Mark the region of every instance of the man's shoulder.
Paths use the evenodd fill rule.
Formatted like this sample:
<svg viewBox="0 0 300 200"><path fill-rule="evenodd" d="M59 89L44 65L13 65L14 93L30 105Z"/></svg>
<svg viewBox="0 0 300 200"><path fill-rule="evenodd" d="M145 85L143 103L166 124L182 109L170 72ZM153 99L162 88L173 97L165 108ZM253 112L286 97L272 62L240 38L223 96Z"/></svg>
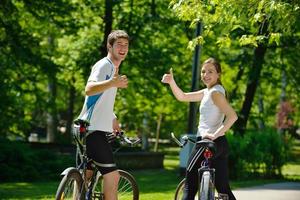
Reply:
<svg viewBox="0 0 300 200"><path fill-rule="evenodd" d="M109 61L110 60L106 59L106 57L98 61L94 64L92 68L92 72L101 71L105 73L109 73L109 74L113 71L113 67Z"/></svg>
<svg viewBox="0 0 300 200"><path fill-rule="evenodd" d="M111 68L112 67L110 61L105 57L101 59L96 62L93 67L107 67Z"/></svg>

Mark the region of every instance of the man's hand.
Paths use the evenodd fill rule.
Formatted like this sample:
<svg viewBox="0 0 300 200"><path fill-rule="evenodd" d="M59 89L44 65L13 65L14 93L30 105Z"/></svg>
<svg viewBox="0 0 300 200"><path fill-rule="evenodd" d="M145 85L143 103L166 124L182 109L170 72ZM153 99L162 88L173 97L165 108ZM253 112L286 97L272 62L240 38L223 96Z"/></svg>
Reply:
<svg viewBox="0 0 300 200"><path fill-rule="evenodd" d="M118 73L119 69L116 69L114 76L111 81L112 81L112 83L113 87L122 88L127 88L128 84L127 76L125 75L119 75Z"/></svg>
<svg viewBox="0 0 300 200"><path fill-rule="evenodd" d="M128 84L128 80L126 75L118 75L117 70L116 73L115 73L113 78L112 79L113 86L119 88L127 88Z"/></svg>
<svg viewBox="0 0 300 200"><path fill-rule="evenodd" d="M114 118L113 121L113 128L112 126L113 130L113 133L120 132L121 132L121 129L118 121L117 118Z"/></svg>

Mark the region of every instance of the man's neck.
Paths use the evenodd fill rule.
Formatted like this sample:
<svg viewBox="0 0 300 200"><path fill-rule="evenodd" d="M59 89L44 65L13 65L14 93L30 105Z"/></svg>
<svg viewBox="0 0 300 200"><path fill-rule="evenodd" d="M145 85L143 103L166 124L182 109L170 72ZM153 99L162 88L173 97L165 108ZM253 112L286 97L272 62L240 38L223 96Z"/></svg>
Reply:
<svg viewBox="0 0 300 200"><path fill-rule="evenodd" d="M112 61L113 65L117 68L119 68L120 64L121 64L121 60L117 60L112 57L111 54L108 53L107 57Z"/></svg>

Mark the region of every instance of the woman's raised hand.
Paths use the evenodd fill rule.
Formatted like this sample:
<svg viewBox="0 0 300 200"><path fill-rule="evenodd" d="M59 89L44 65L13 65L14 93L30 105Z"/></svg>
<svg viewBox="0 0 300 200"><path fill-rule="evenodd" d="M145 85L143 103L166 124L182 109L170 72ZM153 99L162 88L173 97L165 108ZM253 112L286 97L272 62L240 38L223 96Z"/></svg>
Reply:
<svg viewBox="0 0 300 200"><path fill-rule="evenodd" d="M173 77L173 73L172 68L170 68L169 73L170 74L164 74L162 78L161 82L164 83L170 84L174 79Z"/></svg>

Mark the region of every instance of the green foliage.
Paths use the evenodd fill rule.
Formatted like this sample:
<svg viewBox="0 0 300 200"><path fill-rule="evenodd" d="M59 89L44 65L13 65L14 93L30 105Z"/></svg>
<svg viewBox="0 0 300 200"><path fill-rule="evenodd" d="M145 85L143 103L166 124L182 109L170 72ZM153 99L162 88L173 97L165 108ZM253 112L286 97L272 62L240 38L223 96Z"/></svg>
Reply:
<svg viewBox="0 0 300 200"><path fill-rule="evenodd" d="M48 150L34 149L30 148L29 144L21 142L13 142L6 140L1 139L0 142L1 153L0 154L0 180L5 181L44 180L51 180L58 179L61 172L68 166L74 166L74 161L73 156L59 155L55 152L52 152Z"/></svg>
<svg viewBox="0 0 300 200"><path fill-rule="evenodd" d="M116 112L125 130L134 134L144 132L153 137L156 130L159 117L162 116L161 137L168 138L171 131L181 134L186 132L189 104L177 102L168 87L160 82L162 75L173 67L176 81L185 92L190 91L193 48L198 44L202 44L201 53L201 61L211 56L219 58L223 68L222 80L234 109L238 110L242 107L247 81L253 62L253 47L264 41L269 49L266 54L260 82L264 105L264 112L259 111L257 104L259 97L255 97L251 112L249 128L256 128L259 120L263 118L267 126L273 126L282 87L281 80L282 69L286 69L287 83L286 92L296 110L300 110L299 97L299 85L300 76L297 72L299 53L299 4L295 1L214 0L206 1L190 0L169 2L164 0L142 1L113 1L113 22L112 29L125 29L131 37L129 54L121 67L121 73L127 75L129 80L129 88L119 90L116 103ZM61 0L48 2L17 0L13 1L3 0L0 4L0 70L0 97L1 101L0 108L1 113L0 120L6 122L0 124L0 134L13 139L21 137L26 139L29 134L39 128L47 127L47 114L51 113L58 118L60 126L65 126L70 117L75 118L80 112L84 99L84 87L92 66L100 57L99 49L104 39L105 15L104 0L87 1L81 0ZM203 34L194 39L194 29L198 22L203 22ZM261 35L259 31L259 23L269 22L268 35ZM300 118L299 111L294 114L295 125L299 126ZM51 84L57 87L56 95L49 92Z"/></svg>
<svg viewBox="0 0 300 200"><path fill-rule="evenodd" d="M229 73L236 76L235 80L227 84L239 84L229 92L233 92L233 106L238 109L245 105L251 105L250 121L248 128L256 128L258 116L263 117L267 123L271 126L275 125L274 115L275 108L279 103L279 95L286 92L290 96L298 96L296 99L292 97L292 101L299 99L299 78L292 65L285 64L288 62L293 62L299 58L299 45L292 41L299 41L299 30L300 11L299 13L300 6L298 1L280 1L264 0L260 1L252 0L210 0L204 1L192 0L178 1L172 0L170 6L181 20L186 21L193 27L197 23L201 22L203 26L203 32L199 41L197 38L191 40L190 44L195 45L196 42L203 45L203 48L226 63L230 63L234 66L232 66ZM257 102L261 100L256 94L253 102L242 102L246 90L245 85L256 84L251 76L252 72L255 68L257 61L253 54L253 49L261 45L267 47L267 51L263 63L262 74L255 74L259 81L259 87L267 88L272 86L272 90L261 90L260 96L263 96L263 107L258 108ZM286 88L284 87L280 76L284 70L289 74ZM264 106L267 107L264 111L263 116L261 116L261 111ZM214 47L216 45L220 46L218 50ZM227 78L227 72L222 76ZM300 119L298 114L295 118ZM286 49L293 49L292 52ZM299 120L297 121L298 127L299 125Z"/></svg>
<svg viewBox="0 0 300 200"><path fill-rule="evenodd" d="M264 177L268 177L281 176L282 168L286 163L291 152L292 145L291 138L287 136L282 136L272 129L270 129L263 131L247 131L244 137L229 135L227 136L230 146L230 156L229 154L230 175L231 177L241 179L247 178L250 176L256 176L259 174Z"/></svg>

